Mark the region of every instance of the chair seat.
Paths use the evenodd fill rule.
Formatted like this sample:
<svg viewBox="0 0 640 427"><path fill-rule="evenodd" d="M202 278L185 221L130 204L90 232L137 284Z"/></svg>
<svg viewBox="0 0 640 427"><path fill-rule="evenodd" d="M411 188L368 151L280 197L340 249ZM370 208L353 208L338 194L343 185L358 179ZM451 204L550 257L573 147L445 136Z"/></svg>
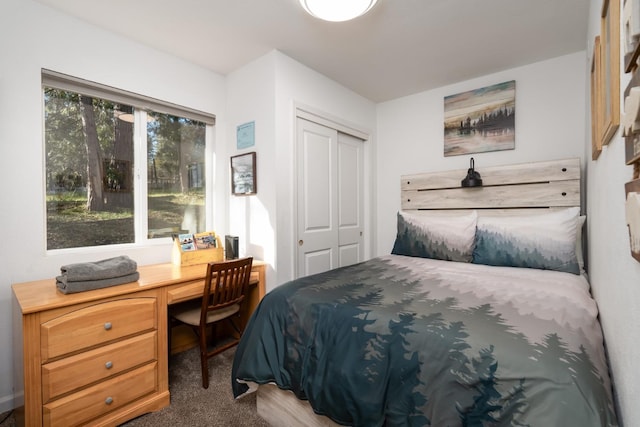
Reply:
<svg viewBox="0 0 640 427"><path fill-rule="evenodd" d="M170 308L170 315L181 322L195 326L199 326L201 311L201 300L194 300L175 305ZM210 323L219 321L235 314L240 310L240 304L235 304L230 306L216 310L207 313L207 323Z"/></svg>

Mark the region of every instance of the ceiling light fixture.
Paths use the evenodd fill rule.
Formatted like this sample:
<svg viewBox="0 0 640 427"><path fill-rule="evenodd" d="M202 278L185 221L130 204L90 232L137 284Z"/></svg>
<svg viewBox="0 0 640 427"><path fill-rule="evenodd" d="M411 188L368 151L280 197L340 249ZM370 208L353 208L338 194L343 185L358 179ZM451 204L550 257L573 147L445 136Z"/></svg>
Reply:
<svg viewBox="0 0 640 427"><path fill-rule="evenodd" d="M340 22L350 20L358 17L366 13L376 4L377 0L300 0L300 4L310 15L323 20L335 22Z"/></svg>

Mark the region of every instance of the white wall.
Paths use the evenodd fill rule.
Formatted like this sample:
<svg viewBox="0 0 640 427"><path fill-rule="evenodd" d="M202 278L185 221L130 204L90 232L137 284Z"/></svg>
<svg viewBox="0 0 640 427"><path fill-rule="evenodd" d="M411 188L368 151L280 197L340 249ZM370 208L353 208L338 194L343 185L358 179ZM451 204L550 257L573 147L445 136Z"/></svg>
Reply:
<svg viewBox="0 0 640 427"><path fill-rule="evenodd" d="M256 151L257 194L250 196L231 196L229 203L229 233L239 237L239 250L241 256L249 255L267 262L267 285L273 284L274 278L276 227L276 198L275 177L278 166L275 161L274 147L275 143L275 111L274 107L275 73L274 59L272 55L266 55L229 74L227 81L227 106L229 145L226 153L220 152L228 162L230 156ZM237 151L236 138L237 126L251 121L255 122L255 146ZM227 181L230 185L230 176Z"/></svg>
<svg viewBox="0 0 640 427"><path fill-rule="evenodd" d="M377 256L390 253L395 238L396 226L396 214L400 207L400 175L431 171L468 168L470 158L474 157L476 170L481 173L483 168L488 166L566 158L583 157L585 136L585 80L584 69L586 60L584 51L498 73L386 102L378 105L377 190ZM509 150L460 156L444 157L443 148L444 97L450 95L510 80L516 80L516 127L515 150Z"/></svg>
<svg viewBox="0 0 640 427"><path fill-rule="evenodd" d="M615 390L619 405L619 414L627 427L640 424L640 407L637 403L637 397L640 393L640 371L637 364L640 359L640 263L631 258L629 239L625 218L625 183L632 180L633 168L625 165L624 141L619 130L608 145L604 147L600 157L595 161L588 160L587 165L588 184L587 189L587 232L589 240L589 274L593 293L598 303L602 325L608 350ZM589 57L584 72L588 76L594 37L600 33L599 15L602 3L598 0L591 0L589 35L586 43L589 47ZM590 119L587 119L585 129L587 136L584 146L586 159L591 159L590 128ZM630 76L621 72L621 93L627 86ZM585 92L589 91L588 83ZM623 103L621 98L621 112Z"/></svg>
<svg viewBox="0 0 640 427"><path fill-rule="evenodd" d="M127 253L140 264L170 261L170 244L144 248L130 245L71 253L67 251L51 255L45 252L45 221L41 76L41 68L46 68L215 114L218 118L215 141L219 145L225 145L225 79L219 75L72 19L30 0L1 0L0 5L0 171L3 199L0 217L0 232L3 242L0 249L0 412L13 408L12 329L11 283L53 277L60 272L59 266L73 262L89 261ZM224 201L219 211L225 214Z"/></svg>
<svg viewBox="0 0 640 427"><path fill-rule="evenodd" d="M250 120L256 120L256 150L258 155L258 194L246 200L231 200L231 231L240 233L245 242L246 252L266 260L270 265L267 281L267 290L294 278L295 234L295 207L293 198L295 185L295 105L309 106L331 118L371 134L371 138L366 144L365 167L367 175L371 176L373 147L375 143L375 104L277 51L274 51L230 74L228 78L229 131L234 132L237 125ZM370 221L364 226L371 230L371 200L367 200L368 205L365 214ZM370 177L365 185L373 190L373 181Z"/></svg>

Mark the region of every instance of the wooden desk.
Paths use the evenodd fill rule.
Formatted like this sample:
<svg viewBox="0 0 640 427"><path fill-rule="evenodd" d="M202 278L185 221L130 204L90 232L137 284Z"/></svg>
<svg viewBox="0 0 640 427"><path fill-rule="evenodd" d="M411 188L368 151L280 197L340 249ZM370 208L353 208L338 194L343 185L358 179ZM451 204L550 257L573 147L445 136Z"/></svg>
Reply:
<svg viewBox="0 0 640 427"><path fill-rule="evenodd" d="M14 308L14 363L16 390L24 385L24 406L15 410L18 425L37 426L74 425L88 423L94 426L115 426L145 413L157 410L169 405L167 330L167 305L200 296L206 273L206 264L183 267L168 264L139 266L140 279L136 282L96 290L65 295L56 290L55 279L50 279L16 284L12 285ZM266 263L254 259L251 279L257 286L251 286L243 318L245 323L265 293Z"/></svg>

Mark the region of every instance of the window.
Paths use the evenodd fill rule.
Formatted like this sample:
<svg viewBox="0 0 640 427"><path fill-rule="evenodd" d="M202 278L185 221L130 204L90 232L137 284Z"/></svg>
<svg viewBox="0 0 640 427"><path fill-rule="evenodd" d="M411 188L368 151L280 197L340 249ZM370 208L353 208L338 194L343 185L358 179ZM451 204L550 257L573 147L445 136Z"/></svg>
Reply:
<svg viewBox="0 0 640 427"><path fill-rule="evenodd" d="M49 71L43 70L47 246L47 250L117 244L142 243L151 239L167 238L177 233L195 233L207 230L206 205L206 148L207 134L213 132L214 116Z"/></svg>
<svg viewBox="0 0 640 427"><path fill-rule="evenodd" d="M147 128L147 155L149 163L147 175L148 225L149 237L153 238L171 235L179 231L193 233L206 231L205 218L205 185L204 181L205 127L202 123L167 114L149 113Z"/></svg>

